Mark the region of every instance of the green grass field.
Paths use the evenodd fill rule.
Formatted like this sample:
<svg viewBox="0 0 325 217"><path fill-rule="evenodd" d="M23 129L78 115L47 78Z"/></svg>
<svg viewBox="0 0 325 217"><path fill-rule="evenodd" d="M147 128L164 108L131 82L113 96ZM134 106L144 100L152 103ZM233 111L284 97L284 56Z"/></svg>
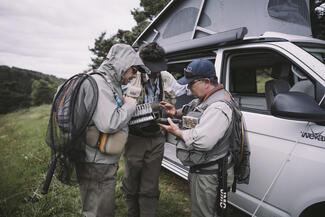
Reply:
<svg viewBox="0 0 325 217"><path fill-rule="evenodd" d="M81 216L81 204L78 187L64 186L54 178L49 192L46 196L41 195L37 190L44 179L50 155L50 150L44 142L50 108L49 104L43 106L30 108L9 114L0 116L0 151L2 155L0 158L0 217L20 217L33 216L37 217L60 216ZM176 216L190 216L188 189L187 182L162 169L160 180L160 186L161 194L158 215L159 217ZM120 190L121 182L124 170L123 161L121 160L118 174L118 178L116 203L117 207L116 212L117 217L126 217L126 208L122 194Z"/></svg>
<svg viewBox="0 0 325 217"><path fill-rule="evenodd" d="M35 107L0 116L0 152L2 156L0 158L0 217L47 217L51 216L60 217L81 216L81 204L78 187L65 186L54 178L51 185L50 192L46 195L41 195L38 190L44 179L50 157L50 150L44 141L50 109L50 105L44 105L39 107ZM190 206L188 185L186 181L167 171L162 169L160 180L160 190L161 192L157 217L186 217L190 216ZM118 175L118 180L116 188L116 217L123 217L127 216L126 207L123 196L120 190L124 169L123 159L121 160ZM245 215L234 209L230 209L228 217L243 216Z"/></svg>

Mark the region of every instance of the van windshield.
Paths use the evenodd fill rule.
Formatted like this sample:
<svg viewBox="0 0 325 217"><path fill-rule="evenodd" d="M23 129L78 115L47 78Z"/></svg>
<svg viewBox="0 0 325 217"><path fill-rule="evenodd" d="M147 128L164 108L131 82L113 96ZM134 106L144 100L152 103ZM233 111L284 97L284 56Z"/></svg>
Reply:
<svg viewBox="0 0 325 217"><path fill-rule="evenodd" d="M315 44L311 44L313 45L311 46L302 45L296 44L300 47L318 59L323 63L325 64L325 46L320 44L319 45Z"/></svg>

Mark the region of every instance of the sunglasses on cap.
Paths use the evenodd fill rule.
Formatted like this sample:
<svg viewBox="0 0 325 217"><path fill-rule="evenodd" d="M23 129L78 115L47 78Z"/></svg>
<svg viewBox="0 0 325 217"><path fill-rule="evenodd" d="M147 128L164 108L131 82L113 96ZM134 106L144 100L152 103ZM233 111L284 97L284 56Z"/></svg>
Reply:
<svg viewBox="0 0 325 217"><path fill-rule="evenodd" d="M187 68L184 68L184 74L186 78L192 78L199 77L196 75L191 71L187 70Z"/></svg>

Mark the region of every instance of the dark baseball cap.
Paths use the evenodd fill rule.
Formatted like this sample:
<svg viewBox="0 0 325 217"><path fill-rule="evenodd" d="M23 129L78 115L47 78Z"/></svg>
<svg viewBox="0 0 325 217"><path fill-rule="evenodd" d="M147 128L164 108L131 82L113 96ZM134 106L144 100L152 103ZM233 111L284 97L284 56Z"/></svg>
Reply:
<svg viewBox="0 0 325 217"><path fill-rule="evenodd" d="M183 85L188 84L194 81L195 80L206 78L211 78L209 79L216 78L216 75L214 66L212 62L206 59L199 59L192 61L184 70L184 76L178 80L178 84L179 83Z"/></svg>
<svg viewBox="0 0 325 217"><path fill-rule="evenodd" d="M143 59L142 59L144 64L149 68L151 72L158 72L167 70L167 63L166 59L162 58L163 59L159 59L154 61L150 61Z"/></svg>
<svg viewBox="0 0 325 217"><path fill-rule="evenodd" d="M133 65L135 66L131 66L133 67L138 71L142 73L146 73L150 74L150 69L144 65Z"/></svg>
<svg viewBox="0 0 325 217"><path fill-rule="evenodd" d="M167 61L165 57L165 50L156 42L151 42L147 44L141 47L140 46L139 55L140 57L145 65L145 66L149 68L151 72L158 72L167 70Z"/></svg>

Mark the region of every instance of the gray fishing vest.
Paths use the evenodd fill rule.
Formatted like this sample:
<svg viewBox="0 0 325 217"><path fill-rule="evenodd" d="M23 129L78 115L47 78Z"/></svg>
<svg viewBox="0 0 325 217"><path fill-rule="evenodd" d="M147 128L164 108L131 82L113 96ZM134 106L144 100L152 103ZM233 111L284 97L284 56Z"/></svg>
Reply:
<svg viewBox="0 0 325 217"><path fill-rule="evenodd" d="M186 166L190 166L204 164L217 160L227 155L229 148L229 137L233 128L233 117L230 124L225 134L214 146L211 150L207 151L198 151L191 147L191 148L186 147L183 140L179 140L176 147L176 155L179 160ZM229 101L226 102L225 98L226 90L220 90L210 96L205 102L200 104L198 99L193 100L188 106L184 106L183 110L183 114L186 114L182 121L184 127L184 121L190 123L185 123L185 125L190 126L191 124L195 125L200 122L200 119L206 109L212 104L216 102L224 102L232 109L229 105Z"/></svg>

